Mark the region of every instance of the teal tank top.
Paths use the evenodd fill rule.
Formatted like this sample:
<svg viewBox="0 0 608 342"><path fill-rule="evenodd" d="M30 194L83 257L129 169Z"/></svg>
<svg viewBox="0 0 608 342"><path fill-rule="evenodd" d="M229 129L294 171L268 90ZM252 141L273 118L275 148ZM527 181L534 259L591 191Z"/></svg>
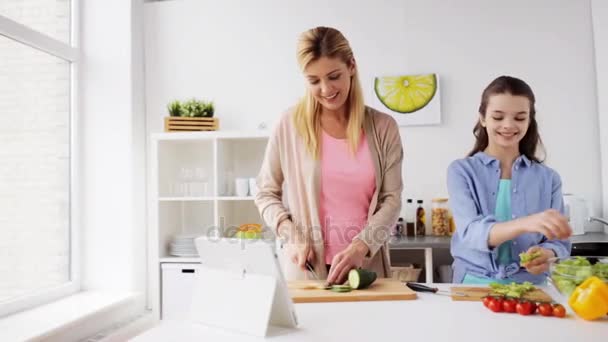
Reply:
<svg viewBox="0 0 608 342"><path fill-rule="evenodd" d="M499 183L498 195L497 195L495 211L495 217L498 222L502 222L510 220L512 215L511 206L511 179L501 179ZM497 259L498 264L505 265L510 265L513 261L513 257L511 252L512 248L511 247L512 241L509 240L498 246ZM494 279L478 277L470 274L466 274L463 283L468 284L488 284L492 282L497 282L507 284L512 281L508 279Z"/></svg>
<svg viewBox="0 0 608 342"><path fill-rule="evenodd" d="M510 192L511 186L511 179L501 179L499 185L497 200L496 202L495 215L497 221L502 222L511 220L511 196ZM512 241L507 241L498 246L497 260L499 264L507 265L513 262L513 258L511 254L511 247Z"/></svg>

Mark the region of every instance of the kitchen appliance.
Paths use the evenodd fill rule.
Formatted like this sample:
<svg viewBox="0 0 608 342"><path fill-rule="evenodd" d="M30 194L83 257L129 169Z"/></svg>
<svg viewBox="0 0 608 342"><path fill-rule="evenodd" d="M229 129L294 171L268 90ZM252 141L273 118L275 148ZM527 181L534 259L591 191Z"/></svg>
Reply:
<svg viewBox="0 0 608 342"><path fill-rule="evenodd" d="M565 216L568 218L570 226L571 226L573 235L581 235L585 233L585 227L588 222L589 212L587 201L583 198L579 196L572 194L564 194L564 206Z"/></svg>

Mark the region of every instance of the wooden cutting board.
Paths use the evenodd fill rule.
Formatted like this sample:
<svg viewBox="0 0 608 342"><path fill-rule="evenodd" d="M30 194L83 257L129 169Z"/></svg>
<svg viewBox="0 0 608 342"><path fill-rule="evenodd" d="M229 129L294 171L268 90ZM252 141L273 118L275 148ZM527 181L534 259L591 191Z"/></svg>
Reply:
<svg viewBox="0 0 608 342"><path fill-rule="evenodd" d="M451 287L452 299L455 301L481 301L483 297L487 296L491 293L491 289L488 287ZM523 298L531 301L542 302L552 302L552 298L546 293L540 289L536 289L532 291L525 294ZM456 292L460 293L464 293L468 296L458 296L453 294Z"/></svg>
<svg viewBox="0 0 608 342"><path fill-rule="evenodd" d="M332 302L372 301L399 300L412 300L417 298L416 293L397 280L388 278L378 278L370 287L360 290L354 290L350 292L341 293L317 288L323 286L323 281L305 280L288 282L288 286L290 294L294 303L309 303Z"/></svg>

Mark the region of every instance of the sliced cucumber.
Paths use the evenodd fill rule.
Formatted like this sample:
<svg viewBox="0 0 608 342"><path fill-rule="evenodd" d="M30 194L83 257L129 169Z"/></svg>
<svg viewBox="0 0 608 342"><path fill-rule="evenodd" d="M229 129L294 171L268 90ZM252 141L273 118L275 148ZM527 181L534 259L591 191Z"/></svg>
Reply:
<svg viewBox="0 0 608 342"><path fill-rule="evenodd" d="M348 292L352 291L352 287L348 285L332 285L331 287L331 291L338 292Z"/></svg>
<svg viewBox="0 0 608 342"><path fill-rule="evenodd" d="M361 269L352 269L348 275L348 281L350 285L353 289L363 289L369 287L377 278L377 274L372 271Z"/></svg>

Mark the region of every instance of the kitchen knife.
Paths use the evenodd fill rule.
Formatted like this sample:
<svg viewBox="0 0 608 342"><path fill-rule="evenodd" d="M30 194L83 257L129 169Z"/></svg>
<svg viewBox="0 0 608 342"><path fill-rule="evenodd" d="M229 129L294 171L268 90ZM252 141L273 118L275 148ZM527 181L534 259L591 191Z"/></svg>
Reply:
<svg viewBox="0 0 608 342"><path fill-rule="evenodd" d="M454 296L465 296L463 297L469 296L465 293L459 292L452 292L452 293L445 291L441 291L437 288L435 287L431 287L417 283L413 282L406 282L406 286L414 291L419 292L426 292L433 293L441 295Z"/></svg>

